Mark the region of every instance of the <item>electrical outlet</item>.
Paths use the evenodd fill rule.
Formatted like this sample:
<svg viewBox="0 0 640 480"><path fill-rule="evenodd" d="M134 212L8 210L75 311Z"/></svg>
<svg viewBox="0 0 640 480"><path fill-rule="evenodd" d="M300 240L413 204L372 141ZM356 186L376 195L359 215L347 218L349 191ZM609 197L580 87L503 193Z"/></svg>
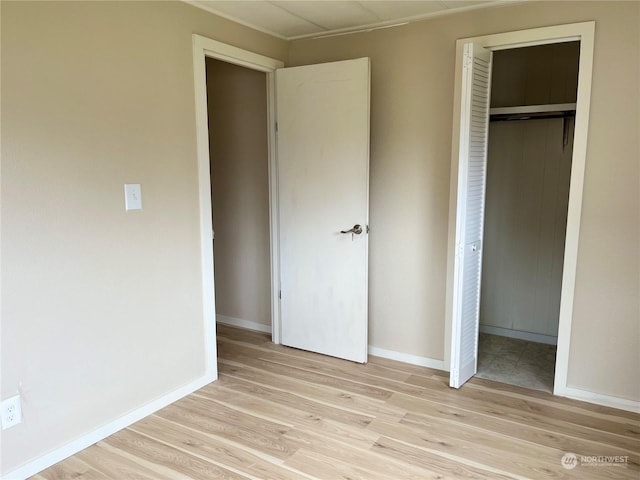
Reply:
<svg viewBox="0 0 640 480"><path fill-rule="evenodd" d="M21 400L19 394L3 401L0 406L2 430L6 429L21 423L22 419Z"/></svg>

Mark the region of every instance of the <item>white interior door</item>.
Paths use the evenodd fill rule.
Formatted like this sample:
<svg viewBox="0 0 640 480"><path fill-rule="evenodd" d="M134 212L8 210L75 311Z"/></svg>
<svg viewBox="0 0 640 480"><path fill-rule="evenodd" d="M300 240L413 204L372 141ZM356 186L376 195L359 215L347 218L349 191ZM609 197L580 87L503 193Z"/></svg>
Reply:
<svg viewBox="0 0 640 480"><path fill-rule="evenodd" d="M477 372L479 318L482 269L482 251L486 182L489 108L490 100L492 52L476 45L469 43L464 45L462 76L461 121L457 199L456 232L456 251L454 269L454 281L450 386L458 388Z"/></svg>
<svg viewBox="0 0 640 480"><path fill-rule="evenodd" d="M369 173L369 58L282 69L276 71L276 90L278 149L278 178L281 276L281 341L285 345L364 363L367 359L368 313L368 195ZM355 233L340 233L352 229Z"/></svg>

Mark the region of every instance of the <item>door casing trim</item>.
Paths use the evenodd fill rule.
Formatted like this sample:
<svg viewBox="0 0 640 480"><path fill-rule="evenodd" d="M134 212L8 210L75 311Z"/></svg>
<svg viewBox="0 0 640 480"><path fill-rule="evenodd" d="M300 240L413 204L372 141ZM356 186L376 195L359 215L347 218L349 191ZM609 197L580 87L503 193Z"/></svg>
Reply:
<svg viewBox="0 0 640 480"><path fill-rule="evenodd" d="M198 35L192 34L196 120L196 131L200 220L202 294L207 372L213 372L217 379L216 318L214 290L215 286L214 273L214 264L211 186L207 97L206 68L205 62L207 57L266 73L268 148L270 252L271 307L272 337L273 343L280 343L280 304L279 299L280 283L278 203L275 106L275 70L284 67L284 62Z"/></svg>

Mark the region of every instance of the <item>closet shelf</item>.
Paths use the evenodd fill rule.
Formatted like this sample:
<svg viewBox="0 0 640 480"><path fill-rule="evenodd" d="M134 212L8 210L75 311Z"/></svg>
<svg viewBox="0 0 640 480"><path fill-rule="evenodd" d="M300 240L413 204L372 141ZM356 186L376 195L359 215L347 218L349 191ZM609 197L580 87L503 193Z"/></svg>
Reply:
<svg viewBox="0 0 640 480"><path fill-rule="evenodd" d="M559 104L528 105L519 106L490 108L490 115L511 115L528 114L545 113L575 111L576 109L576 103L563 103Z"/></svg>

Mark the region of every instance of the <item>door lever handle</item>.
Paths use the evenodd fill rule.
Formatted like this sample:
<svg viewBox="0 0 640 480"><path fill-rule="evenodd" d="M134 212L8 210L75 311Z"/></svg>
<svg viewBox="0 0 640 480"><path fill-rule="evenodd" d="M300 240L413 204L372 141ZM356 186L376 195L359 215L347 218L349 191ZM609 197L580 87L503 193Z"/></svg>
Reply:
<svg viewBox="0 0 640 480"><path fill-rule="evenodd" d="M340 233L345 234L353 234L360 235L363 231L361 225L357 224L350 229L348 230L341 230Z"/></svg>

